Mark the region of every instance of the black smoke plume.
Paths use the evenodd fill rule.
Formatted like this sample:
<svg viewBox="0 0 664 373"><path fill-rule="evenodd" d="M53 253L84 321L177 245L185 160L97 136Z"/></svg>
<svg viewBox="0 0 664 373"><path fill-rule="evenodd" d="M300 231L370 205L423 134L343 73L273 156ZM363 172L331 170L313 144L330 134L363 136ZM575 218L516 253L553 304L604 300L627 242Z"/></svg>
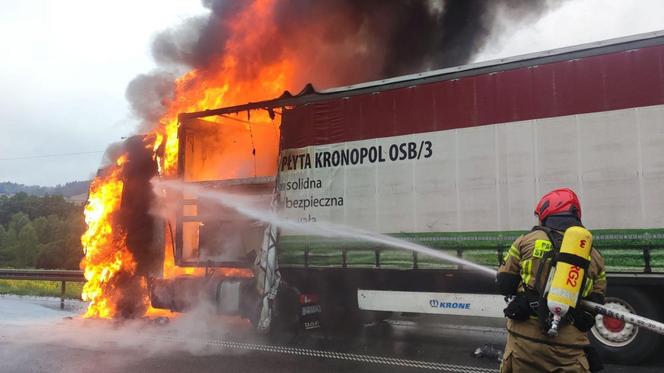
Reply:
<svg viewBox="0 0 664 373"><path fill-rule="evenodd" d="M133 111L141 121L141 126L138 132L146 132L152 127L158 124L164 110L166 101L172 98L176 76L173 72L165 71L154 71L150 73L138 75L129 84L126 90L126 97L130 103Z"/></svg>
<svg viewBox="0 0 664 373"><path fill-rule="evenodd" d="M160 272L163 261L163 249L161 245L160 222L148 212L156 197L150 184L150 179L157 174L157 166L150 151L145 146L143 136L134 136L125 140L122 144L122 153L126 155L127 159L122 168L123 189L120 207L113 220L116 226L125 238L126 247L133 256L136 265L135 272L120 270L106 286L112 290L107 292L115 304L119 317L128 318L142 317L146 310L145 293L146 279L154 276Z"/></svg>
<svg viewBox="0 0 664 373"><path fill-rule="evenodd" d="M124 149L127 155L127 161L122 169L123 189L119 219L120 224L126 236L126 242L128 249L135 258L137 265L136 274L145 275L157 273L160 269L163 250L155 244L155 239L161 238L155 233L159 226L154 216L149 211L156 198L150 180L158 174L157 165L150 150L146 147L142 136L134 136L124 141Z"/></svg>
<svg viewBox="0 0 664 373"><path fill-rule="evenodd" d="M238 75L250 78L258 72L258 68L295 50L301 59L308 61L307 68L301 69L297 87L284 87L296 92L309 81L318 88L355 83L468 63L490 40L491 33L499 31L499 20L507 20L511 24L525 26L565 0L404 0L396 1L374 0L276 0L272 14L276 32L267 34L254 46L238 57ZM164 109L163 103L173 95L173 71L185 69L213 70L224 54L232 30L231 23L237 15L251 5L252 1L216 0L203 0L203 5L210 9L209 15L195 17L174 28L162 32L155 36L151 52L160 69L150 74L138 76L128 87L127 96L137 117L154 126Z"/></svg>

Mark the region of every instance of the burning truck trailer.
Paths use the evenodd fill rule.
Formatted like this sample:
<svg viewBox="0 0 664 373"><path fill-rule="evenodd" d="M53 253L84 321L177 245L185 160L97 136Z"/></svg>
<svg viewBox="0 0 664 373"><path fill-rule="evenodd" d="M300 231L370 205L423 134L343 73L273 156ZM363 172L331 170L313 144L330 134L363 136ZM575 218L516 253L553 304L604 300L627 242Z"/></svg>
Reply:
<svg viewBox="0 0 664 373"><path fill-rule="evenodd" d="M177 207L165 225L166 256L171 249L176 268L196 269L198 273L151 280L151 306L182 311L202 295L218 303L220 311L249 317L264 332L277 322L298 328L338 330L395 313L503 317L504 300L497 296L493 278L463 265L451 264L422 254L347 238L322 237L268 224L229 207L210 202L199 191L215 190L238 195L260 209L272 210L285 219L302 223L331 223L387 234L494 267L524 227L534 225L533 208L539 196L556 187L571 187L581 195L586 225L593 231L595 247L603 251L609 269L607 307L659 320L664 317L664 307L660 295L664 288L664 31L450 68L317 92L309 85L300 94L236 106L179 115L177 176L186 187L165 192ZM641 362L660 349L662 337L619 319L598 315L591 335L594 344L610 359L625 363ZM241 276L233 275L228 269L238 269Z"/></svg>
<svg viewBox="0 0 664 373"><path fill-rule="evenodd" d="M150 286L150 299L152 307L184 312L203 301L214 303L222 314L239 315L250 320L257 326L261 309L262 293L256 282L265 278L256 275L260 270L260 258L256 257L261 251L267 227L263 222L246 216L233 209L210 201L192 191L163 189L162 199L167 203L165 247L171 250L175 272L161 278L152 278ZM195 119L180 127L178 133L179 144L178 165L176 179L209 190L237 195L256 208L269 209L274 191L273 160L278 149L274 126L260 121L252 122L230 117L225 121L207 121ZM256 145L263 145L267 148L257 152Z"/></svg>

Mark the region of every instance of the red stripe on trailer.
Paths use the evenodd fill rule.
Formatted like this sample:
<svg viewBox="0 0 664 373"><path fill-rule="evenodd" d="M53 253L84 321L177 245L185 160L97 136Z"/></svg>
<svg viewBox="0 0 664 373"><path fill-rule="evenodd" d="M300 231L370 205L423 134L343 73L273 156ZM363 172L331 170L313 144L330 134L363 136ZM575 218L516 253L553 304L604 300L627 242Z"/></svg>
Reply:
<svg viewBox="0 0 664 373"><path fill-rule="evenodd" d="M492 124L664 104L664 46L650 47L520 68L450 80L445 80L395 89L300 105L284 111L281 129L283 149L461 128Z"/></svg>

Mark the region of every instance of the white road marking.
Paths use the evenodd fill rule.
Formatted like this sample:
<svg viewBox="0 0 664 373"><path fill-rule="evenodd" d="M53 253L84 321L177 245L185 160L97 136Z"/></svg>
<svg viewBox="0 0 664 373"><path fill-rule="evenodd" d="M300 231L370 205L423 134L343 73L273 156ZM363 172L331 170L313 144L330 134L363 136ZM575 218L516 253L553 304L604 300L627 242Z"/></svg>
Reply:
<svg viewBox="0 0 664 373"><path fill-rule="evenodd" d="M254 344L230 341L202 339L185 339L174 337L161 337L171 342L190 342L230 349L238 350L267 352L311 357L324 358L380 364L413 368L418 368L450 372L473 373L497 373L498 369L492 369L479 367L414 360L396 358L380 356L338 352L292 347L258 344Z"/></svg>

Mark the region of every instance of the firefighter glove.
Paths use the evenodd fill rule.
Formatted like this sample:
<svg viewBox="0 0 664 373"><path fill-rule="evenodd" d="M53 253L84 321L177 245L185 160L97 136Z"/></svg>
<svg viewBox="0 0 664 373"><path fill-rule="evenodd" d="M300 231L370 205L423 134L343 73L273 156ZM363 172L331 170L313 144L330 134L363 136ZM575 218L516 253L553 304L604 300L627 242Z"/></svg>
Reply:
<svg viewBox="0 0 664 373"><path fill-rule="evenodd" d="M531 309L529 304L528 299L524 293L521 293L514 296L512 300L503 311L505 316L513 320L520 321L524 321L528 319L531 314Z"/></svg>
<svg viewBox="0 0 664 373"><path fill-rule="evenodd" d="M506 272L499 272L496 277L496 283L499 293L503 295L508 296L516 295L518 286L521 282L521 278L519 274L517 274Z"/></svg>
<svg viewBox="0 0 664 373"><path fill-rule="evenodd" d="M603 305L605 302L605 298L603 294L595 292L592 292L585 298L586 300Z"/></svg>
<svg viewBox="0 0 664 373"><path fill-rule="evenodd" d="M582 309L572 308L570 310L570 314L573 320L573 324L579 331L584 332L588 332L595 324L595 319L594 315L589 312Z"/></svg>

